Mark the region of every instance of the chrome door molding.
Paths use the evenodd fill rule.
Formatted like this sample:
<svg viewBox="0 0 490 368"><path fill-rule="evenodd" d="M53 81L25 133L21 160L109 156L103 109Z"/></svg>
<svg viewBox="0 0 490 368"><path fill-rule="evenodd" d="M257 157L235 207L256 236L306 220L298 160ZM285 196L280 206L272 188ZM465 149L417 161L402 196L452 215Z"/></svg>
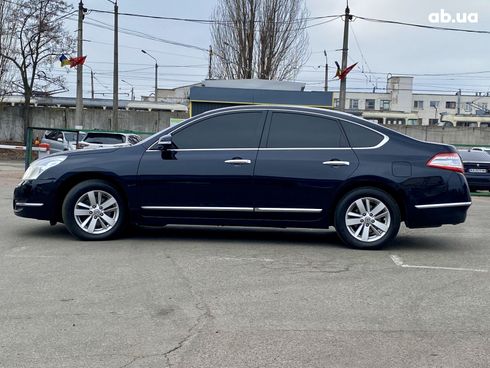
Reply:
<svg viewBox="0 0 490 368"><path fill-rule="evenodd" d="M416 208L419 209L442 208L451 207L467 207L471 206L472 202L456 202L452 203L447 203L431 204L419 205L415 205Z"/></svg>
<svg viewBox="0 0 490 368"><path fill-rule="evenodd" d="M238 212L247 212L270 213L320 213L324 210L317 208L279 208L257 207L256 208L250 207L216 207L194 206L142 206L141 209L146 210L156 210L179 211L197 211Z"/></svg>

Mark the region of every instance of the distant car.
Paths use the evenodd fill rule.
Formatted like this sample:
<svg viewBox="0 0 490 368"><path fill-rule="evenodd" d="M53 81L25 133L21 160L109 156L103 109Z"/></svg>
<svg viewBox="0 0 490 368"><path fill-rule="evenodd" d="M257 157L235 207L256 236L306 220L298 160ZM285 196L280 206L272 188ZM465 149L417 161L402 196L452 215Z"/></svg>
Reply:
<svg viewBox="0 0 490 368"><path fill-rule="evenodd" d="M77 133L75 132L56 130L49 130L44 133L40 143L46 143L50 145L50 149L51 153L55 153L65 151L69 151L74 150L77 140ZM78 141L81 141L85 137L85 133L81 132L78 135Z"/></svg>
<svg viewBox="0 0 490 368"><path fill-rule="evenodd" d="M475 151L484 152L490 155L490 148L486 147L472 147L470 151Z"/></svg>
<svg viewBox="0 0 490 368"><path fill-rule="evenodd" d="M481 190L490 190L490 155L482 151L464 150L459 151L464 167L464 172L469 186L472 191Z"/></svg>
<svg viewBox="0 0 490 368"><path fill-rule="evenodd" d="M133 145L141 141L141 136L134 134L116 133L106 132L89 132L85 137L79 144L77 148L80 149L86 149L109 148L129 146Z"/></svg>

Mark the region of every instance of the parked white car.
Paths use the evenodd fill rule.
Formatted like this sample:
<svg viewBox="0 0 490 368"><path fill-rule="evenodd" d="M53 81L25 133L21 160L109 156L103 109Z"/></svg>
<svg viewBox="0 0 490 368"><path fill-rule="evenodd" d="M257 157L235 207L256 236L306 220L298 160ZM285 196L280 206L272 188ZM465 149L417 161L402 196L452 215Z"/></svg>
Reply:
<svg viewBox="0 0 490 368"><path fill-rule="evenodd" d="M84 138L78 145L77 149L93 149L104 148L119 147L130 146L135 144L141 141L141 136L134 134L119 133L103 132L89 132Z"/></svg>

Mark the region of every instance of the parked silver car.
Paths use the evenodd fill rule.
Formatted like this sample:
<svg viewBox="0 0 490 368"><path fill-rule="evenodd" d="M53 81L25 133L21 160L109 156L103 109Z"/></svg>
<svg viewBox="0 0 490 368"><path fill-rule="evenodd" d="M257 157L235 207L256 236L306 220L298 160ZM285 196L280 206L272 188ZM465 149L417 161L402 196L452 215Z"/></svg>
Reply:
<svg viewBox="0 0 490 368"><path fill-rule="evenodd" d="M58 130L49 130L44 133L40 143L46 143L50 145L50 149L51 153L54 153L64 151L70 151L75 149L77 140L77 132L66 131ZM79 142L85 138L86 133L80 132L78 135L78 140Z"/></svg>
<svg viewBox="0 0 490 368"><path fill-rule="evenodd" d="M77 149L92 149L113 147L117 147L130 146L135 144L141 141L141 136L134 134L121 133L105 132L89 132L79 144Z"/></svg>

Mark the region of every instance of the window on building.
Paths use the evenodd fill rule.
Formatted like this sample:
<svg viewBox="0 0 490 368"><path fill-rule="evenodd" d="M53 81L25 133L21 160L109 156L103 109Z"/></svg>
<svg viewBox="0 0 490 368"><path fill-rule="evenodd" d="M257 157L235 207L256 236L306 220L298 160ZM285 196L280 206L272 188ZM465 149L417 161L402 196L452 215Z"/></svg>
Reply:
<svg viewBox="0 0 490 368"><path fill-rule="evenodd" d="M446 108L449 109L455 109L456 107L456 102L454 101L446 101Z"/></svg>
<svg viewBox="0 0 490 368"><path fill-rule="evenodd" d="M390 108L390 100L381 100L380 107L381 110L389 110Z"/></svg>
<svg viewBox="0 0 490 368"><path fill-rule="evenodd" d="M429 119L429 125L433 126L438 124L439 120L440 119Z"/></svg>
<svg viewBox="0 0 490 368"><path fill-rule="evenodd" d="M486 109L488 109L488 103L482 103L480 104L481 108Z"/></svg>
<svg viewBox="0 0 490 368"><path fill-rule="evenodd" d="M438 108L439 104L439 101L430 101L430 107L433 108Z"/></svg>
<svg viewBox="0 0 490 368"><path fill-rule="evenodd" d="M350 99L349 108L355 110L359 109L359 100L357 99Z"/></svg>
<svg viewBox="0 0 490 368"><path fill-rule="evenodd" d="M365 102L365 109L368 110L375 110L375 99L366 99Z"/></svg>
<svg viewBox="0 0 490 368"><path fill-rule="evenodd" d="M425 108L422 106L424 105L422 100L415 100L414 103L414 108L417 109L421 109Z"/></svg>
<svg viewBox="0 0 490 368"><path fill-rule="evenodd" d="M472 106L470 102L466 102L468 103L465 103L464 108L465 111L467 112L471 112L472 110Z"/></svg>
<svg viewBox="0 0 490 368"><path fill-rule="evenodd" d="M338 98L334 98L334 107L337 108L340 106L340 99Z"/></svg>

